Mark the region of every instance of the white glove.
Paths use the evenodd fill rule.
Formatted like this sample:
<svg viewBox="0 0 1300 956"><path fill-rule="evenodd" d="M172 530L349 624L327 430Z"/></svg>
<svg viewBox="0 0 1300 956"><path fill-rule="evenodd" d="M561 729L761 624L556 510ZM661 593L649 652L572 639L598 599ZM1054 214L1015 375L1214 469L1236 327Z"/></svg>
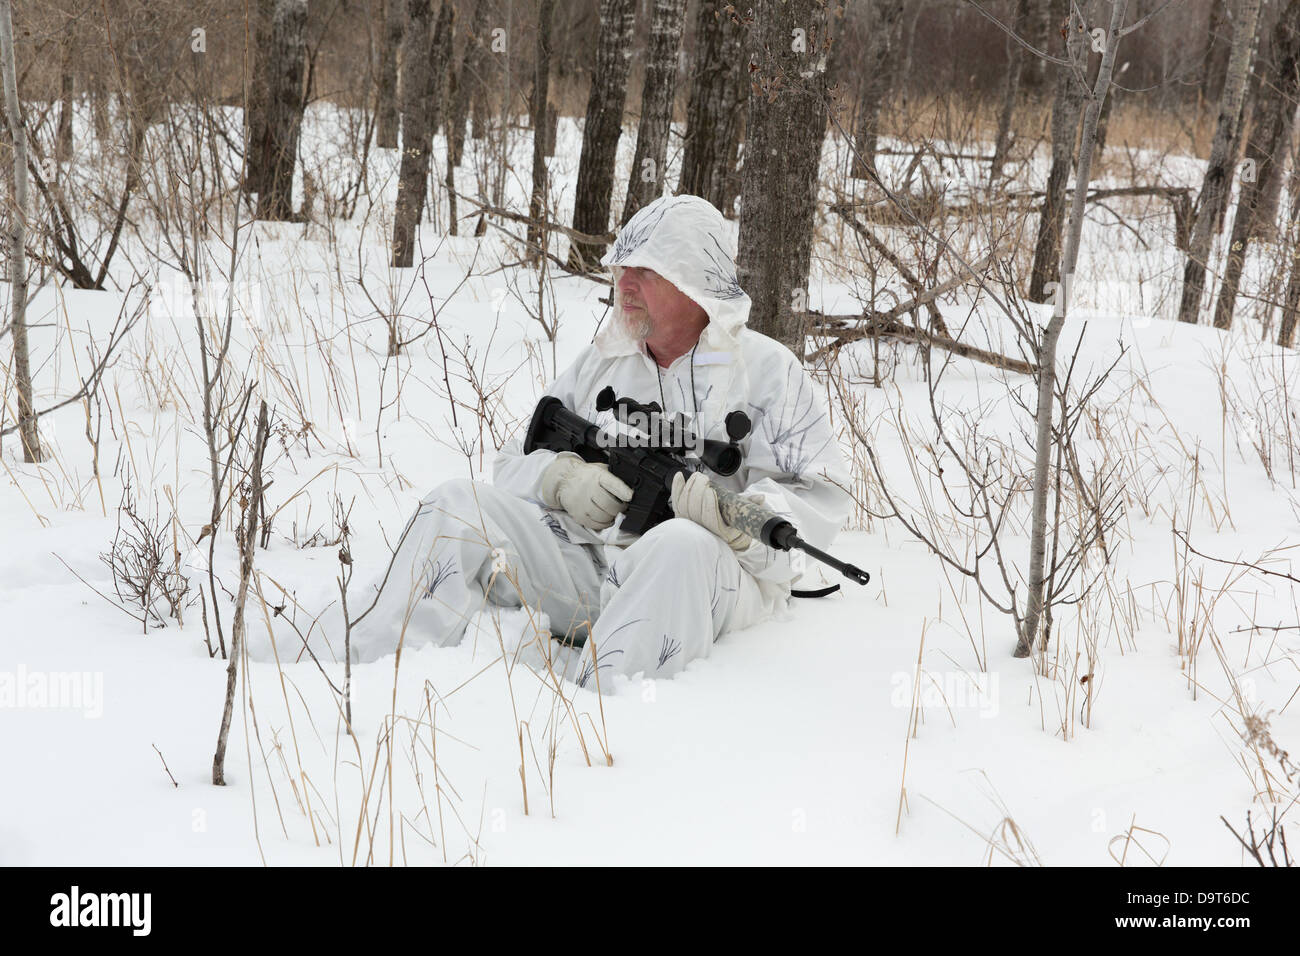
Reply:
<svg viewBox="0 0 1300 956"><path fill-rule="evenodd" d="M570 452L561 452L542 474L540 497L548 508L563 510L584 526L594 531L603 531L612 525L616 517L633 497L633 490L623 481L610 473L606 464L585 462L580 456Z"/></svg>
<svg viewBox="0 0 1300 956"><path fill-rule="evenodd" d="M717 494L707 478L702 473L696 472L688 480L679 472L674 476L671 492L671 505L676 516L694 521L712 532L726 542L735 552L745 551L752 542L751 536L726 524L720 514Z"/></svg>

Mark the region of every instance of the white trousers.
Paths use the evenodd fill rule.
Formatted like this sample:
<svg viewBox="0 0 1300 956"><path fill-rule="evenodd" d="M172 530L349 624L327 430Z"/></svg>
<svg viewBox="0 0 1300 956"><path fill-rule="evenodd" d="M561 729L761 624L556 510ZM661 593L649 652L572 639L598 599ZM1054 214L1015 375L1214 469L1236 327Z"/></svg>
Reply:
<svg viewBox="0 0 1300 956"><path fill-rule="evenodd" d="M488 603L504 607L528 606L546 613L552 633L587 636L580 663L568 673L585 687L599 674L599 683L611 685L613 674L671 677L692 660L707 656L715 640L726 631L748 626L763 617L764 605L756 580L742 569L728 544L690 520L673 518L653 528L625 548L574 542L552 512L485 483L457 480L440 485L424 499L408 525L374 609L353 633L354 658L369 661L404 647L459 644L472 617Z"/></svg>

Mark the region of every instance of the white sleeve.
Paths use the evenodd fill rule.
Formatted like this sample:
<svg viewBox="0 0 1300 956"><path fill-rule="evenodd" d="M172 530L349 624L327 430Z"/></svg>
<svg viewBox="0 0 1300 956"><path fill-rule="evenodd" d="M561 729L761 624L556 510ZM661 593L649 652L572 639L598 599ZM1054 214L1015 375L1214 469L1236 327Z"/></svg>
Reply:
<svg viewBox="0 0 1300 956"><path fill-rule="evenodd" d="M752 436L746 460L746 485L742 493L761 499L767 507L790 521L805 541L826 551L850 513L852 500L847 490L850 482L848 468L813 378L792 357L784 375L777 374L767 381L782 387L762 390L754 407ZM738 556L742 566L756 578L786 584L798 577L803 558L769 548L757 541Z"/></svg>
<svg viewBox="0 0 1300 956"><path fill-rule="evenodd" d="M537 449L528 454L523 453L523 435L508 440L498 453L493 464L493 484L498 488L522 498L542 504L540 493L542 474L557 455L554 451ZM559 398L567 409L576 410L576 384L589 352L585 351L545 390L544 395Z"/></svg>

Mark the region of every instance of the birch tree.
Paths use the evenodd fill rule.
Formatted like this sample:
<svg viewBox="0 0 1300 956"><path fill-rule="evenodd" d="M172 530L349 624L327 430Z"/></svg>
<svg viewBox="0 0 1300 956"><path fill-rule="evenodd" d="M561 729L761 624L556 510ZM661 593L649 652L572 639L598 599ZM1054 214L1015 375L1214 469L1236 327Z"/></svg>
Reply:
<svg viewBox="0 0 1300 956"><path fill-rule="evenodd" d="M1253 127L1247 140L1242 183L1231 231L1224 273L1214 314L1214 327L1226 329L1231 327L1241 276L1251 238L1256 232L1256 222L1265 186L1276 178L1275 166L1285 162L1286 136L1289 117L1296 107L1297 89L1300 83L1300 0L1289 0L1274 28L1268 61L1260 65L1260 80Z"/></svg>
<svg viewBox="0 0 1300 956"><path fill-rule="evenodd" d="M1045 302L1047 285L1060 279L1061 232L1064 218L1066 193L1074 156L1079 119L1083 98L1081 85L1070 68L1060 67L1057 73L1057 83L1051 117L1051 162L1038 224L1028 297L1033 302ZM1063 22L1068 19L1065 44L1067 57L1071 63L1083 63L1085 41L1081 14L1069 0L1054 0Z"/></svg>
<svg viewBox="0 0 1300 956"><path fill-rule="evenodd" d="M1029 572L1025 609L1015 656L1024 657L1030 654L1040 630L1045 603L1047 543L1047 511L1056 383L1056 353L1061 331L1068 317L1072 280L1078 257L1098 121L1110 85L1121 37L1136 27L1122 28L1129 0L1115 0L1112 5L1109 29L1106 33L1101 61L1093 88L1086 92L1087 100L1080 143L1076 179L1060 272L1062 276L1057 302L1037 350L1037 375L1038 399L1035 420L1035 453L1032 491ZM1073 76L1082 61L1072 56L1073 68L1062 68ZM1072 8L1071 27L1077 13Z"/></svg>
<svg viewBox="0 0 1300 956"><path fill-rule="evenodd" d="M1295 131L1295 111L1293 110L1287 115L1280 146L1283 152L1270 166L1271 173L1261 189L1257 204L1257 208L1252 224L1252 238L1273 238L1276 234L1277 220L1283 184L1286 178L1288 156L1291 152Z"/></svg>
<svg viewBox="0 0 1300 956"><path fill-rule="evenodd" d="M1181 322L1196 323L1204 290L1206 274L1216 226L1216 212L1232 186L1232 163L1235 156L1252 44L1256 34L1261 4L1260 0L1241 0L1234 25L1232 45L1220 100L1219 113L1209 161L1198 198L1185 266L1178 317Z"/></svg>
<svg viewBox="0 0 1300 956"><path fill-rule="evenodd" d="M1203 38L1203 46L1199 61L1199 77L1198 92L1200 101L1208 101L1221 94L1224 62L1221 53L1230 46L1221 40L1225 25L1227 0L1209 0L1206 23Z"/></svg>
<svg viewBox="0 0 1300 956"><path fill-rule="evenodd" d="M28 162L27 133L18 96L11 0L0 0L0 67L3 71L5 109L12 148L12 205L8 238L10 297L9 331L12 339L20 439L23 445L24 462L41 462L42 455L33 396L26 316L28 289L26 250L28 206Z"/></svg>

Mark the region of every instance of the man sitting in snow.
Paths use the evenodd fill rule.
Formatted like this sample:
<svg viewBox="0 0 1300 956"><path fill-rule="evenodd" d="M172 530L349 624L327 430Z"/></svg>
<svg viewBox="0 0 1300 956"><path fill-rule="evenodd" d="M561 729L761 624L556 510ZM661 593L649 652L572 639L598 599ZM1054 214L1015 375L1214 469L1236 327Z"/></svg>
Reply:
<svg viewBox="0 0 1300 956"><path fill-rule="evenodd" d="M755 498L793 523L808 542L826 549L850 510L846 467L814 385L794 355L780 343L745 327L751 302L738 283L726 220L709 202L693 195L660 198L635 213L603 260L615 277L614 316L577 359L547 390L569 409L603 427L612 420L609 412L596 413L596 394L607 385L621 396L660 403L667 419L682 411L699 437L726 439L724 418L733 409L745 410L752 422L741 468L732 476L677 475L670 499L675 516L637 537L620 530L621 512L633 492L604 465L587 463L575 454L536 450L525 456L518 438L504 447L495 462L493 484L451 480L428 494L407 526L379 601L353 638L353 650L363 661L420 643L457 644L486 598L493 606L533 608L543 635L590 635L569 675L585 686L595 675L608 692L615 674L669 677L706 654L721 634L758 623L784 603L799 570L790 553L775 551L724 523L710 482ZM518 618L506 638L508 651L539 633Z"/></svg>

